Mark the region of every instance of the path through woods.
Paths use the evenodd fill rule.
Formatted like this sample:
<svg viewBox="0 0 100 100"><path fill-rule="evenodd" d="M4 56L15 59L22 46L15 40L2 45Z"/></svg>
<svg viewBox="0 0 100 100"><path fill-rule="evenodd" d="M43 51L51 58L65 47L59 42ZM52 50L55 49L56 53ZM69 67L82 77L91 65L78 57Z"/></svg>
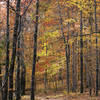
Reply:
<svg viewBox="0 0 100 100"><path fill-rule="evenodd" d="M36 97L36 100L100 100L100 95L99 97L91 96L91 97L87 94L82 94L84 95L80 94L72 94L74 93L68 95L60 94L50 95L46 96L42 96ZM30 96L26 95L27 96L23 96L22 99L23 100L30 100Z"/></svg>

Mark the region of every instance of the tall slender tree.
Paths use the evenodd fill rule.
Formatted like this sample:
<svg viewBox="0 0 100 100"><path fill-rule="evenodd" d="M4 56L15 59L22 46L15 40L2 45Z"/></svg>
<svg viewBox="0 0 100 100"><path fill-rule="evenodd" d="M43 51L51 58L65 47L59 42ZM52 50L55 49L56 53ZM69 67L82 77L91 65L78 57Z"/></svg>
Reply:
<svg viewBox="0 0 100 100"><path fill-rule="evenodd" d="M21 70L21 95L25 95L25 91L26 81L26 69L24 61L24 55L23 57L24 53L22 54L21 52L21 67L22 65ZM22 47L22 46L21 45L21 47Z"/></svg>
<svg viewBox="0 0 100 100"><path fill-rule="evenodd" d="M24 57L22 55L21 57L21 67L22 65L21 72L21 95L25 95L25 91L26 81L26 69L24 61Z"/></svg>
<svg viewBox="0 0 100 100"><path fill-rule="evenodd" d="M91 93L89 93L91 97L92 91L92 69L91 71L92 67L92 61L91 57L92 53L92 43L91 38L92 40L91 36L93 32L93 14L91 10L92 8L92 4L91 6L90 0L89 1L89 10L90 8L89 18L90 32L90 37L89 41L90 39L89 43L90 41L89 52L90 60L89 73L89 92Z"/></svg>
<svg viewBox="0 0 100 100"><path fill-rule="evenodd" d="M76 92L77 86L77 66L75 62L75 55L76 57L75 50L75 45L76 41L74 41L72 45L72 56L73 54L72 59L72 92Z"/></svg>
<svg viewBox="0 0 100 100"><path fill-rule="evenodd" d="M76 55L77 55L75 51L77 44L77 38L75 38L74 42L72 44L72 92L76 92L77 88L77 68ZM75 33L75 28L74 30L75 24L76 23L72 23L73 30L71 34L74 35ZM74 12L74 8L72 8L72 19L74 19L74 15L73 17Z"/></svg>
<svg viewBox="0 0 100 100"><path fill-rule="evenodd" d="M96 39L96 96L98 96L98 74L99 70L98 67L99 69L98 56L98 42L97 29L97 13L96 12L97 4L96 0L94 0L94 8L95 20L95 27Z"/></svg>
<svg viewBox="0 0 100 100"><path fill-rule="evenodd" d="M21 98L21 90L20 86L21 88L20 77L20 71L21 61L20 48L21 48L20 45L20 39L21 25L21 17L20 15L20 20L18 32L18 42L17 40L18 46L17 57L17 61L18 65L17 66L16 79L16 100L20 100Z"/></svg>
<svg viewBox="0 0 100 100"><path fill-rule="evenodd" d="M45 93L47 93L47 69L45 69L44 76L44 83ZM46 51L46 57L47 55L47 50L48 52L47 44L47 40L46 42L46 47L45 45Z"/></svg>
<svg viewBox="0 0 100 100"><path fill-rule="evenodd" d="M70 72L69 74L69 69L70 57L70 51L69 38L70 26L70 22L68 22L67 27L67 31L68 29L67 34L67 86L68 84L67 88L68 86L67 90L69 94L70 88L70 83L69 79L70 77L69 76ZM67 15L69 20L69 17L70 19L69 12L69 7L67 12L68 12L67 14L69 14Z"/></svg>
<svg viewBox="0 0 100 100"><path fill-rule="evenodd" d="M36 65L37 51L37 39L38 27L39 13L39 0L36 0L36 18L35 25L34 38L34 42L33 55L33 62L32 73L32 77L31 82L32 80L31 85L31 100L35 100L35 71Z"/></svg>
<svg viewBox="0 0 100 100"><path fill-rule="evenodd" d="M13 40L12 54L11 59L11 63L9 71L9 100L13 100L13 75L15 62L16 54L16 48L18 33L18 29L20 14L20 4L21 0L17 0L16 7L16 12L15 23L14 27Z"/></svg>
<svg viewBox="0 0 100 100"><path fill-rule="evenodd" d="M3 95L3 100L7 100L8 92L8 75L9 61L9 0L7 0L7 26L6 39L6 64L5 73L4 80L6 81L3 91L4 92Z"/></svg>
<svg viewBox="0 0 100 100"><path fill-rule="evenodd" d="M1 88L0 95L1 99L3 99L3 90ZM0 87L2 87L2 76L0 76ZM2 69L0 64L0 74L2 74Z"/></svg>
<svg viewBox="0 0 100 100"><path fill-rule="evenodd" d="M21 37L20 42L20 46L22 49L20 54L21 58L21 95L25 95L25 91L26 81L26 67L24 61L24 43L23 34L21 34L21 35L20 39Z"/></svg>
<svg viewBox="0 0 100 100"><path fill-rule="evenodd" d="M56 0L58 4L58 8L59 16L59 22L60 24L62 37L64 41L65 46L65 50L66 62L66 78L67 90L68 94L69 92L69 55L68 52L69 54L68 50L69 52L68 48L69 49L68 45L68 41L66 41L66 38L64 34L63 23L62 15L61 12L61 8L59 2L59 0ZM68 25L68 27L69 27L69 26ZM69 35L69 34L68 33L68 35ZM69 38L69 37L68 36L68 38Z"/></svg>
<svg viewBox="0 0 100 100"><path fill-rule="evenodd" d="M80 12L80 83L81 81L80 86L80 93L83 93L83 37L82 36L83 32L83 28L82 15L82 9Z"/></svg>
<svg viewBox="0 0 100 100"><path fill-rule="evenodd" d="M26 81L26 68L24 60L24 46L25 48L24 41L23 30L25 26L24 27L25 23L24 24L26 17L25 19L25 14L23 17L22 15L21 22L21 27L20 40L20 47L21 49L20 54L20 58L21 62L20 60L21 64L21 73L20 71L21 75L21 88L20 86L21 90L21 95L25 95L25 91Z"/></svg>

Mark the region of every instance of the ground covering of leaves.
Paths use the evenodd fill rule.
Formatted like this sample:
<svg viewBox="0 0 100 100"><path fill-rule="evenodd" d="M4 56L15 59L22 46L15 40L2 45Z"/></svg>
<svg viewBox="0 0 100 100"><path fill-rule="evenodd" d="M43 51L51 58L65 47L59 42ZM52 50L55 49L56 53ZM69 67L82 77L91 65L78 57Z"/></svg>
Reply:
<svg viewBox="0 0 100 100"><path fill-rule="evenodd" d="M93 96L89 96L88 93L86 94L73 93L69 94L70 95L63 93L59 93L61 94L57 94L45 95L38 95L36 96L36 100L100 100L100 96L97 97ZM30 100L30 96L28 95L24 96L23 95L22 100Z"/></svg>

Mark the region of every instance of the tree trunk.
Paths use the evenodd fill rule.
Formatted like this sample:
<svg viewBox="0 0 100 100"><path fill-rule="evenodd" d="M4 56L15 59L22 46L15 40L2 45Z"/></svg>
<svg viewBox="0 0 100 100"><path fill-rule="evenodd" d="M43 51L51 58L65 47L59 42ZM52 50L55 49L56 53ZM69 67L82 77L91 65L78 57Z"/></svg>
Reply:
<svg viewBox="0 0 100 100"><path fill-rule="evenodd" d="M24 39L23 34L19 34L21 35L20 37L21 39L20 40L21 44L20 42L21 49L22 49L20 53L21 59L21 95L25 95L25 91L26 83L26 67L24 61L24 47L25 47L24 43ZM23 27L24 25L23 26L25 19L25 15L22 19L22 23L21 26L22 24L21 28L22 26L21 32L23 29L22 25ZM23 19L24 19L24 20L23 21Z"/></svg>
<svg viewBox="0 0 100 100"><path fill-rule="evenodd" d="M5 73L4 80L6 81L3 91L4 92L3 95L3 100L7 100L8 92L8 75L9 61L9 0L7 0L7 27L6 40L6 64Z"/></svg>
<svg viewBox="0 0 100 100"><path fill-rule="evenodd" d="M89 66L89 91L90 97L92 94L92 69L91 71L92 67L92 58L91 60L92 49L91 36L91 35L93 32L93 13L91 11L89 15L89 19L90 31L90 39L89 43L90 41L89 52L90 61ZM90 11L92 7L91 8L91 3L90 6ZM90 3L90 0L89 1Z"/></svg>
<svg viewBox="0 0 100 100"><path fill-rule="evenodd" d="M1 89L0 94L1 99L0 100L4 99L3 98L3 89L2 91ZM0 87L2 87L2 76L0 76ZM1 72L2 70L0 65L0 75L3 73Z"/></svg>
<svg viewBox="0 0 100 100"><path fill-rule="evenodd" d="M69 48L68 41L66 41L66 40L63 29L63 22L61 14L61 10L59 2L59 0L57 0L58 4L58 8L60 20L59 20L61 27L61 33L64 41L65 47L66 56L65 54L66 58L66 75L67 75L66 79L67 89L68 94L69 92L69 53L68 55L69 51Z"/></svg>
<svg viewBox="0 0 100 100"><path fill-rule="evenodd" d="M12 53L11 62L9 74L9 100L13 100L13 77L14 67L16 55L16 46L18 33L18 29L19 19L20 15L19 17L20 13L20 4L21 0L17 0L16 9L16 13L15 22L14 29L13 40L13 44Z"/></svg>
<svg viewBox="0 0 100 100"><path fill-rule="evenodd" d="M21 61L22 68L21 73L21 95L25 95L25 91L26 81L26 68L24 62L24 58L22 56Z"/></svg>
<svg viewBox="0 0 100 100"><path fill-rule="evenodd" d="M97 23L96 10L97 7L96 0L94 0L95 6L94 7L95 19L95 27L96 39L96 96L98 96L98 74L99 70L98 67L99 69L98 56L98 43L97 30Z"/></svg>
<svg viewBox="0 0 100 100"><path fill-rule="evenodd" d="M72 92L76 92L77 88L77 61L76 63L77 59L77 53L75 51L77 47L77 38L76 38L73 43L72 46ZM74 35L76 31L75 30L75 23L72 24L73 30L71 34ZM72 8L72 19L74 19L74 14L73 16L74 12L74 8Z"/></svg>
<svg viewBox="0 0 100 100"><path fill-rule="evenodd" d="M67 25L68 30L67 35L67 49L68 47L67 52L67 88L68 94L70 90L70 86L69 73L69 69L70 57L70 51L69 38L70 25L69 21ZM67 14L69 20L69 7L68 9L68 16Z"/></svg>
<svg viewBox="0 0 100 100"><path fill-rule="evenodd" d="M21 90L20 87L21 83L20 85L20 70L21 62L21 58L20 51L21 53L20 48L21 48L20 45L20 39L21 25L21 18L20 16L20 20L18 32L18 46L17 57L17 61L18 65L17 66L16 79L16 100L20 100L21 99L20 90Z"/></svg>
<svg viewBox="0 0 100 100"><path fill-rule="evenodd" d="M38 24L39 14L38 16L39 12L39 0L36 0L36 18L35 27L34 38L34 42L33 55L33 62L32 75L31 89L31 100L35 100L35 71L36 65L37 51L37 38L38 28Z"/></svg>
<svg viewBox="0 0 100 100"><path fill-rule="evenodd" d="M83 32L82 34L83 29L82 16L82 9L80 12L80 83L81 81L80 86L80 93L83 93L83 40L82 36Z"/></svg>
<svg viewBox="0 0 100 100"><path fill-rule="evenodd" d="M47 69L45 69L44 76L44 81L45 93L47 93ZM47 46L47 40L46 43L46 57L47 55L47 49L48 51Z"/></svg>
<svg viewBox="0 0 100 100"><path fill-rule="evenodd" d="M44 75L44 85L45 93L47 93L47 70L45 70Z"/></svg>
<svg viewBox="0 0 100 100"><path fill-rule="evenodd" d="M72 91L75 92L76 92L77 86L77 67L75 66L77 66L75 62L75 45L73 41L72 48L72 56L73 54L72 59L72 84L73 82Z"/></svg>

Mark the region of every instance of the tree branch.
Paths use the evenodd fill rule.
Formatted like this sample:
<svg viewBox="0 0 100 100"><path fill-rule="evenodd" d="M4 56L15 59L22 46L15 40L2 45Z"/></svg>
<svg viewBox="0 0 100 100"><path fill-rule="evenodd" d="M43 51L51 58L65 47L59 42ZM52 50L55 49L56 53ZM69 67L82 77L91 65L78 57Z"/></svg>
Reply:
<svg viewBox="0 0 100 100"><path fill-rule="evenodd" d="M25 9L22 15L20 16L24 16L26 13L31 4L33 0L30 0L29 4L28 5Z"/></svg>

